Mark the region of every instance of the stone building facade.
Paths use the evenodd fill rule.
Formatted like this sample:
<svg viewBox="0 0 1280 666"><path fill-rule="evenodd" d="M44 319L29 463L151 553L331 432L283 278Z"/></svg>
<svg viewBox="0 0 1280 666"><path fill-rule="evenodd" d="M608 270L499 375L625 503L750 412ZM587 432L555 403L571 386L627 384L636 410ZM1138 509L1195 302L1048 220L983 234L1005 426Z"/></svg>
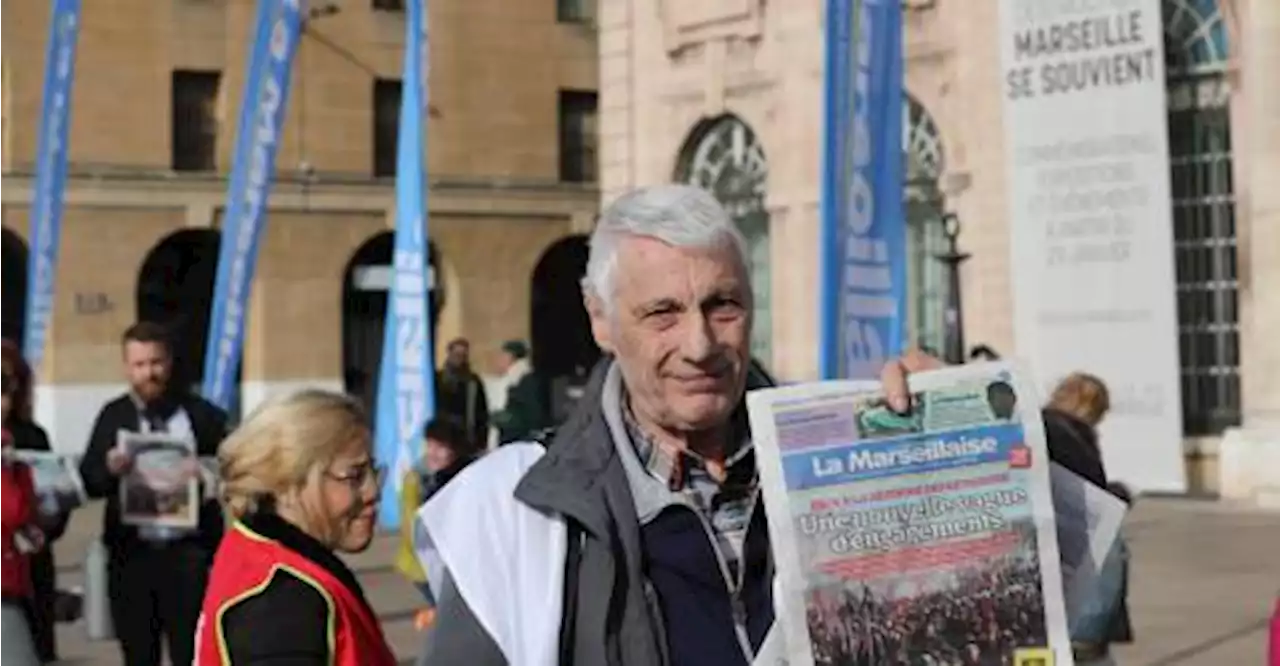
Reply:
<svg viewBox="0 0 1280 666"><path fill-rule="evenodd" d="M678 179L704 184L729 206L749 240L760 297L755 350L784 379L814 378L818 373L817 324L820 145L822 140L823 2L816 0L600 0L601 186L604 201L633 186ZM1178 230L1174 251L1177 257L1186 447L1191 488L1233 494L1280 493L1280 478L1247 477L1280 448L1280 300L1280 189L1270 182L1280 163L1280 89L1273 74L1280 61L1280 4L1271 0L1163 0L1169 69L1169 113L1175 217L1204 221ZM946 279L931 255L941 249L941 215L950 211L961 219L960 246L973 257L962 268L966 341L1012 355L1014 348L1003 132L997 0L904 0L906 102L903 109L912 330L915 343L940 349Z"/></svg>
<svg viewBox="0 0 1280 666"><path fill-rule="evenodd" d="M231 1L95 0L83 3L70 125L70 159L52 325L39 379L37 411L59 450L78 451L99 405L122 390L118 336L139 317L169 322L177 333L179 362L187 381L199 380L218 240L256 2ZM431 111L429 124L430 226L435 283L440 293L437 342L467 336L480 371L491 370L492 353L504 339L529 338L532 319L578 293L556 277L584 259L581 232L589 229L599 201L594 178L594 100L597 76L597 35L589 13L558 14L556 4L495 0L430 1ZM270 395L305 385L349 390L370 399L381 346L385 272L394 217L393 177L386 171L388 149L393 163L404 28L403 12L390 0L312 2L293 69L291 94L246 327L240 406L246 410ZM4 0L4 137L5 335L20 335L27 231L39 121L49 3ZM567 149L582 151L566 175L565 99L579 100ZM531 284L536 272L550 277L551 287Z"/></svg>

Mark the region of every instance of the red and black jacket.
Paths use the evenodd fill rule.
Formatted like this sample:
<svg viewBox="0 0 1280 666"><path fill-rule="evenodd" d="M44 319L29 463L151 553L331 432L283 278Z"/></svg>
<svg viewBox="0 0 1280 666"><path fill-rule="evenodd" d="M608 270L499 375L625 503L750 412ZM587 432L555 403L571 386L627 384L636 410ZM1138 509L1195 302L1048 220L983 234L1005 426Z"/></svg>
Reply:
<svg viewBox="0 0 1280 666"><path fill-rule="evenodd" d="M264 511L230 526L215 556L196 637L196 666L394 666L397 662L387 645L379 623L353 573L327 548L275 514Z"/></svg>
<svg viewBox="0 0 1280 666"><path fill-rule="evenodd" d="M3 596L8 601L28 598L31 594L31 584L29 570L30 555L22 552L17 546L16 537L21 530L33 522L36 502L31 471L24 463L6 462L0 472L0 508L3 514L0 523L0 548L3 552L2 580Z"/></svg>

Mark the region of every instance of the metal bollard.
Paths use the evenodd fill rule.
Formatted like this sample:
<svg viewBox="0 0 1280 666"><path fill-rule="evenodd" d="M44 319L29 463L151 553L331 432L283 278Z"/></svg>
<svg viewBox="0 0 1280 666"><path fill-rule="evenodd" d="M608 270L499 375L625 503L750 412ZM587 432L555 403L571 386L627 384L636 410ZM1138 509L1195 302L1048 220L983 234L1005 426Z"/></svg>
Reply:
<svg viewBox="0 0 1280 666"><path fill-rule="evenodd" d="M110 640L115 638L108 593L108 554L100 539L94 539L90 544L84 561L83 570L84 577L83 612L88 637L92 640Z"/></svg>

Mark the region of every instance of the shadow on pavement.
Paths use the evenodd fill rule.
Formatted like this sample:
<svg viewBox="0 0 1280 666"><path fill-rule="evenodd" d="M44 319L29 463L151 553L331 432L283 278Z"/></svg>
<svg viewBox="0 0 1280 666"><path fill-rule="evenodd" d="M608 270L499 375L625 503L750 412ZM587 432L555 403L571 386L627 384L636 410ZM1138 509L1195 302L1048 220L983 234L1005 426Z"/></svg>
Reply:
<svg viewBox="0 0 1280 666"><path fill-rule="evenodd" d="M1227 633L1214 637L1146 663L1146 666L1170 666L1186 662L1229 642L1257 633L1263 632L1269 624L1269 619L1265 618L1256 622Z"/></svg>

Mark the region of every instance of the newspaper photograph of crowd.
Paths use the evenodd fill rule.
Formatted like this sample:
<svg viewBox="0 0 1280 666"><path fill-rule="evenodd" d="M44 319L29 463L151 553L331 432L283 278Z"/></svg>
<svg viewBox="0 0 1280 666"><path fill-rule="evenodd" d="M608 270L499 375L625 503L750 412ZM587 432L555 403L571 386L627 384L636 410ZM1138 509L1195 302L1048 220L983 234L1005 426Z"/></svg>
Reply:
<svg viewBox="0 0 1280 666"><path fill-rule="evenodd" d="M816 663L820 666L1017 666L1016 655L1019 648L1037 648L1047 644L1042 584L1034 547L988 561L985 565L945 571L926 578L916 573L870 584L854 581L809 589L806 601L808 625ZM928 585L929 589L908 589L918 584Z"/></svg>

